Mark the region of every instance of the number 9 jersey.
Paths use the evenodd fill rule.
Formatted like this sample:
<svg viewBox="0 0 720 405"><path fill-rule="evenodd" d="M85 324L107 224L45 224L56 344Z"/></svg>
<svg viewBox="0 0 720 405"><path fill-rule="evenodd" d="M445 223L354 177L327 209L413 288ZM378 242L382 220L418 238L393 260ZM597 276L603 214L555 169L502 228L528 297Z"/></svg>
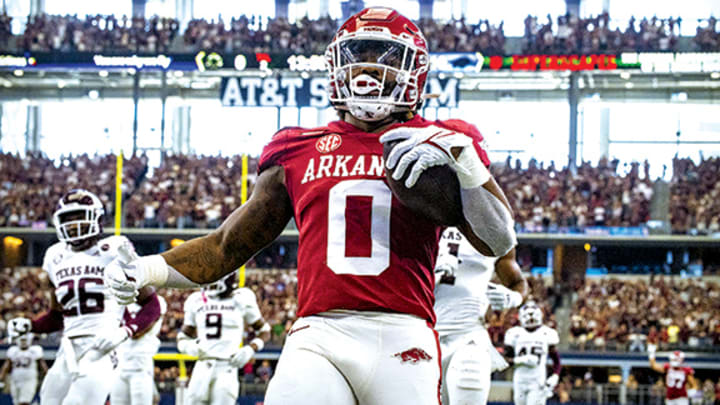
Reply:
<svg viewBox="0 0 720 405"><path fill-rule="evenodd" d="M286 186L294 211L294 216L299 232L298 271L298 317L304 317L332 310L374 311L411 314L434 324L434 266L442 227L413 212L393 196L386 182L383 149L378 133L367 133L344 121L333 121L328 126L311 129L287 128L277 133L263 151L258 165L261 172L275 165L284 168ZM388 126L387 130L399 127L423 128L434 125L479 137L477 129L462 121L428 121L417 115L409 121Z"/></svg>
<svg viewBox="0 0 720 405"><path fill-rule="evenodd" d="M100 240L90 248L82 251L73 251L68 243L59 242L51 246L47 251L44 258L43 269L47 272L49 280L53 286L56 299L62 308L64 324L63 332L64 336L71 337L94 335L99 331L118 327L122 319L122 309L107 292L103 279L105 266L118 256L118 247L125 245L132 247L131 241L122 236L111 236Z"/></svg>

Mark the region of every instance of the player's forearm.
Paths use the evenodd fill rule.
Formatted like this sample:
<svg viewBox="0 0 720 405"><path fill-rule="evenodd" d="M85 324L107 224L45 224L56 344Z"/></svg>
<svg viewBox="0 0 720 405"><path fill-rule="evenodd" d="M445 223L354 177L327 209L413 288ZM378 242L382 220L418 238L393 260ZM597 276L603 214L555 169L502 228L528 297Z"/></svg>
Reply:
<svg viewBox="0 0 720 405"><path fill-rule="evenodd" d="M506 255L498 259L495 264L495 271L502 284L506 287L521 294L523 302L526 299L529 293L529 286L526 279L522 274L522 270L516 260L516 253L515 249L511 249Z"/></svg>
<svg viewBox="0 0 720 405"><path fill-rule="evenodd" d="M461 188L461 195L465 219L474 235L484 243L489 249L492 256L500 257L506 255L517 243L516 235L514 229L514 221L506 199L492 178L482 185L471 188Z"/></svg>
<svg viewBox="0 0 720 405"><path fill-rule="evenodd" d="M57 331L62 330L64 326L63 316L61 312L53 309L46 312L37 317L31 321L31 332L38 333L51 333Z"/></svg>

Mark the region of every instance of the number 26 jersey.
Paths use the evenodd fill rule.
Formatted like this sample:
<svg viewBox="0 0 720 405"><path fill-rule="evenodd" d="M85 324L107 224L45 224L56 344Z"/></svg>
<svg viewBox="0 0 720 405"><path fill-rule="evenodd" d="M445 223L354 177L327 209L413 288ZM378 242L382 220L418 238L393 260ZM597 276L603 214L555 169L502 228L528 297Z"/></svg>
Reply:
<svg viewBox="0 0 720 405"><path fill-rule="evenodd" d="M289 128L279 131L264 149L259 164L260 173L273 166L282 166L285 173L285 184L290 198L299 232L298 271L298 316L306 316L332 310L378 311L412 314L434 324L434 280L433 271L441 228L404 206L392 194L386 182L383 158L383 145L378 141L381 134L367 133L344 121L334 121L327 126L312 129ZM479 137L476 148L480 151L481 137L477 129L462 121L427 121L418 115L409 121L390 125L387 130L402 127L422 128L434 125Z"/></svg>
<svg viewBox="0 0 720 405"><path fill-rule="evenodd" d="M118 247L125 244L132 249L132 245L128 239L122 236L111 236L100 240L93 246L86 250L77 252L72 250L69 244L63 242L59 242L51 246L46 252L42 268L47 272L48 277L54 288L54 293L58 303L62 306L64 324L63 335L70 337L89 335L95 335L100 331L119 327L122 317L122 308L114 301L105 288L103 279L105 267L118 256Z"/></svg>

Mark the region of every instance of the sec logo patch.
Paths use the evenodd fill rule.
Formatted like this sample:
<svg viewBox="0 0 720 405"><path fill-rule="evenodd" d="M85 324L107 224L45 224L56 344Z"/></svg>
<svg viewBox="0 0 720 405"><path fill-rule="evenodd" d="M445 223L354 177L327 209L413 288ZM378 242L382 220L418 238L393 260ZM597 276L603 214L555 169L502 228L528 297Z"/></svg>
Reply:
<svg viewBox="0 0 720 405"><path fill-rule="evenodd" d="M336 150L341 146L342 142L342 138L337 134L330 134L324 136L317 140L315 145L318 152L323 153L329 153Z"/></svg>

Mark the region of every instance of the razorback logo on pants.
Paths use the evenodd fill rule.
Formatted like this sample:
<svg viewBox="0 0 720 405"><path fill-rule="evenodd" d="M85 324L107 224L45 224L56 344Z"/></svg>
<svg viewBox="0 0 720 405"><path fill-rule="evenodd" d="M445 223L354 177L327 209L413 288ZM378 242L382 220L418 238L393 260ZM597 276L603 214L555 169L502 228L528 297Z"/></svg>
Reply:
<svg viewBox="0 0 720 405"><path fill-rule="evenodd" d="M392 356L400 358L403 363L407 362L417 363L422 360L429 361L433 358L428 353L423 350L419 348L414 348L398 353L397 353Z"/></svg>

